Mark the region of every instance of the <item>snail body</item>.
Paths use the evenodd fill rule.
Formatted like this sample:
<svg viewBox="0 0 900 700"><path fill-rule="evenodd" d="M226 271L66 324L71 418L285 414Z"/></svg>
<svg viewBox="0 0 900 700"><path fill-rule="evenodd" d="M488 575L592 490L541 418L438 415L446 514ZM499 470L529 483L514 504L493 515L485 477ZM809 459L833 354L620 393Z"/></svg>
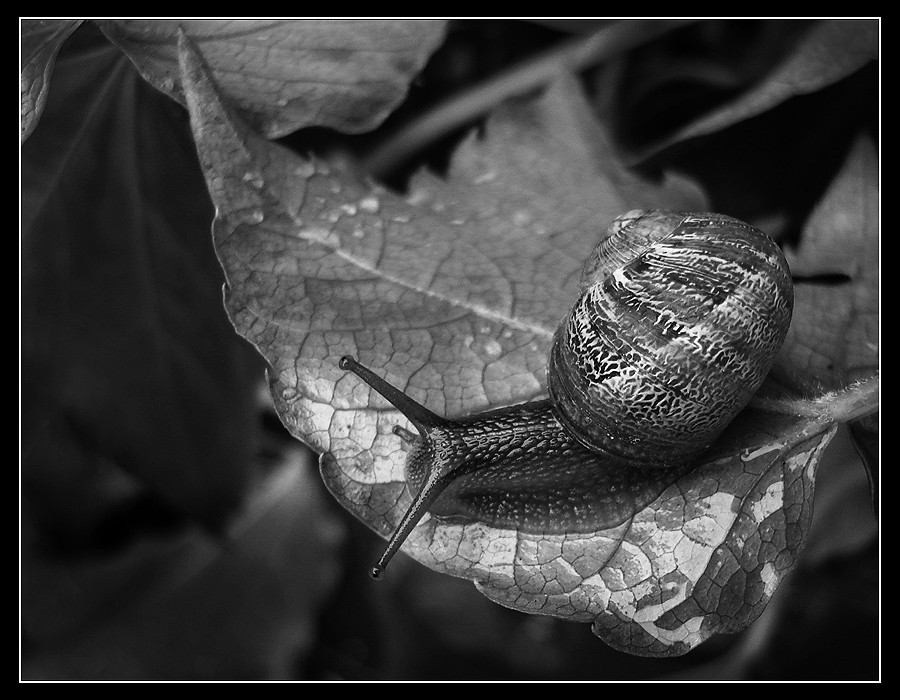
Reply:
<svg viewBox="0 0 900 700"><path fill-rule="evenodd" d="M762 384L787 333L793 305L793 290L789 270L780 249L764 232L725 215L633 210L615 220L584 266L578 298L556 332L548 361L548 387L550 398L454 419L439 417L349 357L341 358L341 367L355 373L408 417L419 435L398 426L395 431L411 448L405 469L414 498L371 575L377 579L426 511L439 516L471 518L491 525L544 533L583 532L620 523L651 502L704 454Z"/></svg>

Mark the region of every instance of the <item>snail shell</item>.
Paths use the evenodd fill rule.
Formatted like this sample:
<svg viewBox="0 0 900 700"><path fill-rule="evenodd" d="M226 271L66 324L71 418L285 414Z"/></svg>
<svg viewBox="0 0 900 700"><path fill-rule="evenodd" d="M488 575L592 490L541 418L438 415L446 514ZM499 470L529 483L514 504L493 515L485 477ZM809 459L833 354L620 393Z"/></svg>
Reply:
<svg viewBox="0 0 900 700"><path fill-rule="evenodd" d="M620 461L643 467L663 467L694 460L704 452L758 390L783 342L790 322L794 290L787 265L779 247L764 233L736 219L722 215L632 211L613 221L609 236L595 250L585 265L579 298L555 335L548 367L548 388L561 422L584 445Z"/></svg>
<svg viewBox="0 0 900 700"><path fill-rule="evenodd" d="M427 510L440 517L473 519L493 526L545 533L586 532L615 526L654 501L668 485L691 467L749 401L764 380L786 336L793 305L793 289L788 266L778 246L767 235L742 221L723 215L634 210L616 219L585 265L578 298L556 332L548 361L548 399L453 419L437 416L348 356L341 359L341 367L357 374L406 416L419 434L397 427L394 431L412 448L407 460L407 479L416 495L371 574L376 579Z"/></svg>

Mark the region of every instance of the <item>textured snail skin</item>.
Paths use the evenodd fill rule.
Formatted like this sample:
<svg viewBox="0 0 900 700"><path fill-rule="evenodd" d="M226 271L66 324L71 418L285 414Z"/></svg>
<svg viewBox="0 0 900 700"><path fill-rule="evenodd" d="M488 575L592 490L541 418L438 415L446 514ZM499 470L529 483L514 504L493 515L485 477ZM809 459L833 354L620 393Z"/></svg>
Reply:
<svg viewBox="0 0 900 700"><path fill-rule="evenodd" d="M643 470L637 476L633 467L615 462L581 444L561 425L550 400L540 400L441 422L440 428L447 432L439 439L431 438L413 442L406 471L411 490L416 494L425 485L435 463L458 461L449 483L428 511L445 519L473 520L502 528L513 528L528 532L554 534L587 532L620 524L654 500L685 468Z"/></svg>
<svg viewBox="0 0 900 700"><path fill-rule="evenodd" d="M620 524L651 503L703 454L752 397L763 381L787 333L793 305L793 290L789 269L779 248L766 234L738 220L719 214L632 211L615 220L584 266L579 297L557 331L548 362L549 399L454 419L440 418L348 356L341 359L340 367L353 371L401 411L415 425L418 435L398 426L394 431L411 447L406 472L415 496L372 574L376 579L427 510L440 517L473 520L497 527L552 534L595 531Z"/></svg>

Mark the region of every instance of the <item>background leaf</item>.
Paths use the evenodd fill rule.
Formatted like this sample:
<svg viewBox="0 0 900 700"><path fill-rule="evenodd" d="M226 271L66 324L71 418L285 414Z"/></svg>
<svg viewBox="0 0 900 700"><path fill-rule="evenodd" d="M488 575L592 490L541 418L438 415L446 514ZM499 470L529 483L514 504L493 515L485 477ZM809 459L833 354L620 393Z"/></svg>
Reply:
<svg viewBox="0 0 900 700"><path fill-rule="evenodd" d="M878 159L872 139L861 136L809 219L800 245L795 251L787 250L793 274L801 280L796 286L795 305L798 321L792 325L788 340L792 365L804 368L808 375L807 382L834 388L878 374L880 365L880 240ZM869 477L873 505L878 503L878 416L868 416L851 424L851 431Z"/></svg>
<svg viewBox="0 0 900 700"><path fill-rule="evenodd" d="M698 99L686 85L706 83L726 97L724 101L675 129L663 138L643 147L633 156L635 161L644 160L668 147L702 135L717 132L766 112L788 99L820 90L850 75L877 57L879 33L878 21L870 19L853 20L838 19L813 22L810 26L797 20L778 23L758 23L762 31L774 29L778 34L763 42L742 41L739 37L722 36L725 41L732 41L732 49L724 51L723 72L735 67L728 65L727 60L738 56L743 46L766 47L775 60L761 75L751 71L746 82L739 72L733 76L709 73L708 64L696 62L691 65L704 65L706 70L693 75L683 70L678 61L660 63L657 67L670 82L662 88L657 87L657 96L667 96L677 99L678 89L701 105L710 98ZM746 30L747 24L724 23L719 26L725 30ZM694 28L697 33L709 32L711 24L701 23ZM638 108L655 114L658 110L645 103ZM672 112L676 115L682 111L670 105ZM638 85L647 85L643 80Z"/></svg>
<svg viewBox="0 0 900 700"><path fill-rule="evenodd" d="M273 139L309 125L329 126L352 134L376 127L406 95L409 83L444 37L445 20L337 19L312 20L107 20L99 23L106 35L126 52L149 83L183 103L184 99L177 68L176 41L179 26L197 42L229 100L243 110L247 119L259 131Z"/></svg>
<svg viewBox="0 0 900 700"><path fill-rule="evenodd" d="M873 143L866 137L860 137L837 176L808 220L800 246L795 250L788 249L787 254L792 272L799 280L796 286L795 303L797 321L792 324L788 341L793 364L804 369L817 381L830 388L839 387L871 375L878 368L879 266L878 162Z"/></svg>
<svg viewBox="0 0 900 700"><path fill-rule="evenodd" d="M20 69L20 132L22 140L27 139L38 123L47 99L50 79L56 55L66 38L81 24L82 20L33 20L25 19L20 22L21 46Z"/></svg>
<svg viewBox="0 0 900 700"><path fill-rule="evenodd" d="M317 478L307 452L298 444L250 491L244 511L218 541L197 528L138 540L128 549L113 556L71 562L48 554L39 547L27 547L24 583L25 627L30 643L45 651L27 659L23 675L26 679L115 680L206 680L211 678L237 680L288 679L295 677L297 664L308 654L316 636L318 611L338 576L340 564L333 556L343 542L343 531L322 492L311 482Z"/></svg>
<svg viewBox="0 0 900 700"><path fill-rule="evenodd" d="M57 537L72 543L86 537L106 511L88 508L105 493L92 478L108 479L133 496L136 483L147 486L169 506L216 526L239 504L257 439L251 374L260 367L221 315L220 273L209 240L210 205L185 128L184 115L168 100L147 86L117 49L89 31L72 36L59 58L52 91L40 126L22 148L23 176L22 217L22 282L23 488L36 519ZM131 483L119 470L139 478ZM92 520L74 518L78 511Z"/></svg>

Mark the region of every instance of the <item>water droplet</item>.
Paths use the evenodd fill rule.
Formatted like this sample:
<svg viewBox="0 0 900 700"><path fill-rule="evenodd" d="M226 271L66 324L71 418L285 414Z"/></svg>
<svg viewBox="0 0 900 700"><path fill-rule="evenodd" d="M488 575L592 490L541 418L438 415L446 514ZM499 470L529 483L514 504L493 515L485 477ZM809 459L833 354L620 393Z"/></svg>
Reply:
<svg viewBox="0 0 900 700"><path fill-rule="evenodd" d="M473 335L468 335L463 339L466 347L471 347L475 339Z"/></svg>
<svg viewBox="0 0 900 700"><path fill-rule="evenodd" d="M393 221L400 223L408 223L411 219L410 215L404 214L400 214L393 217Z"/></svg>
<svg viewBox="0 0 900 700"><path fill-rule="evenodd" d="M360 239L364 237L365 233L365 231L361 228L357 228L353 230L352 235L355 238Z"/></svg>
<svg viewBox="0 0 900 700"><path fill-rule="evenodd" d="M297 388L293 386L289 386L282 389L281 395L282 399L286 401L292 401L296 400L299 395L299 392Z"/></svg>
<svg viewBox="0 0 900 700"><path fill-rule="evenodd" d="M428 199L428 194L425 190L420 188L409 193L406 200L409 204L414 205L420 204Z"/></svg>
<svg viewBox="0 0 900 700"><path fill-rule="evenodd" d="M488 171L474 178L474 184L480 184L494 180L497 176L497 173L494 171Z"/></svg>
<svg viewBox="0 0 900 700"><path fill-rule="evenodd" d="M294 173L299 176L305 178L310 178L315 174L316 170L314 166L311 162L303 161L298 165L294 169Z"/></svg>
<svg viewBox="0 0 900 700"><path fill-rule="evenodd" d="M521 209L516 211L513 215L513 222L518 226L524 226L528 224L532 221L532 216L527 210Z"/></svg>
<svg viewBox="0 0 900 700"><path fill-rule="evenodd" d="M507 339L512 337L513 336L513 332L512 330L507 328L501 333L502 337Z"/></svg>
<svg viewBox="0 0 900 700"><path fill-rule="evenodd" d="M499 342L494 339L489 339L485 344L484 348L487 355L491 357L495 357L499 356L502 352L502 347Z"/></svg>
<svg viewBox="0 0 900 700"><path fill-rule="evenodd" d="M324 218L329 222L333 223L337 222L341 215L339 211L332 210L326 214Z"/></svg>
<svg viewBox="0 0 900 700"><path fill-rule="evenodd" d="M465 220L461 219L454 219L449 222L453 225L460 226L466 224Z"/></svg>
<svg viewBox="0 0 900 700"><path fill-rule="evenodd" d="M263 176L259 171L249 170L241 177L243 181L248 183L256 189L261 189L265 183Z"/></svg>
<svg viewBox="0 0 900 700"><path fill-rule="evenodd" d="M247 215L247 219L250 223L254 224L258 224L265 220L265 212L261 209L255 209L250 211Z"/></svg>
<svg viewBox="0 0 900 700"><path fill-rule="evenodd" d="M357 212L357 207L352 204L344 204L339 208L345 213L350 216L354 216Z"/></svg>
<svg viewBox="0 0 900 700"><path fill-rule="evenodd" d="M160 86L161 90L167 93L173 92L175 87L175 80L171 77L165 77L161 82Z"/></svg>
<svg viewBox="0 0 900 700"><path fill-rule="evenodd" d="M380 207L380 202L376 196L367 196L360 200L359 206L362 211L369 213L377 213Z"/></svg>

